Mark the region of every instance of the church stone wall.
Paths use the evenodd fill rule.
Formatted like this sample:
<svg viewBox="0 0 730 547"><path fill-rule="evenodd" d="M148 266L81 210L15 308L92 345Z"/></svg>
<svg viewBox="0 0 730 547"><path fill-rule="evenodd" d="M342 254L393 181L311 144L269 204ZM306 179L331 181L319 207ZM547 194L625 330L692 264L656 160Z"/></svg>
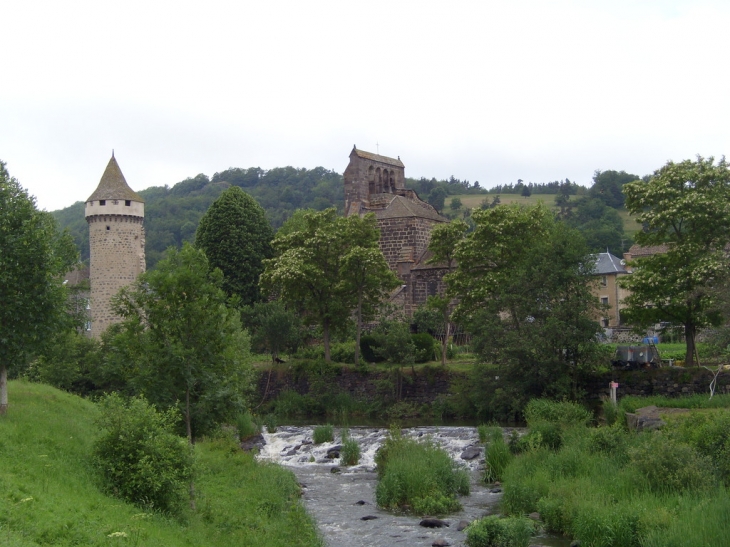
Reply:
<svg viewBox="0 0 730 547"><path fill-rule="evenodd" d="M380 247L390 268L396 272L398 261L415 261L427 247L429 243L431 231L436 222L429 219L417 217L401 217L395 218L378 219L377 223L380 230Z"/></svg>
<svg viewBox="0 0 730 547"><path fill-rule="evenodd" d="M143 218L134 216L118 215L94 215L88 217L90 251L90 283L91 287L90 300L92 321L91 328L91 336L98 338L107 327L120 319L111 310L111 300L121 288L133 283L139 274L145 271L145 242Z"/></svg>

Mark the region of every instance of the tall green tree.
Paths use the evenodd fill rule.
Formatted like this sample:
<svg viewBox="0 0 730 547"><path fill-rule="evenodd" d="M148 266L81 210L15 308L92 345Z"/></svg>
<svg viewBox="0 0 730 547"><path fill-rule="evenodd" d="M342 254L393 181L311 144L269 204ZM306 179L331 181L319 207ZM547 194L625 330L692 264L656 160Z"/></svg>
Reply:
<svg viewBox="0 0 730 547"><path fill-rule="evenodd" d="M683 325L687 344L685 361L688 366L694 364L696 332L699 328L719 324L723 318L716 301L716 288L727 280L729 271L726 248L730 241L730 171L724 157L716 165L712 157L705 159L698 156L696 161L686 160L679 163L670 162L655 172L651 178L626 184L624 188L627 209L646 228L635 235L636 243L645 246L665 246L666 251L633 260L633 273L622 281L631 294L625 299L624 319L637 326L649 325L665 321Z"/></svg>
<svg viewBox="0 0 730 547"><path fill-rule="evenodd" d="M455 312L456 319L468 325L475 335L476 346L483 361L497 366L514 403L518 407L533 396L577 397L579 373L592 364L597 352L596 334L600 328L593 318L599 304L590 291L591 275L594 262L579 234L561 222L544 206L522 207L512 205L474 212L475 230L457 244L454 254L458 269L446 277L449 295L460 300Z"/></svg>
<svg viewBox="0 0 730 547"><path fill-rule="evenodd" d="M211 270L204 252L186 243L180 251L169 249L166 258L159 262L155 270L147 271L131 286L122 289L114 302L114 309L123 319L112 345L114 350L122 352L134 365L129 380L135 391L162 408L179 407L188 439L192 444L195 438L212 430L223 421L231 419L245 408L247 394L251 386L251 368L249 362L249 338L241 326L238 311L228 306L226 294L222 289L223 275L218 268Z"/></svg>
<svg viewBox="0 0 730 547"><path fill-rule="evenodd" d="M594 183L589 192L589 196L593 199L599 199L607 206L613 208L619 208L624 206L625 202L625 198L622 189L625 184L638 180L641 177L622 171L608 170L604 171L596 170L593 179Z"/></svg>
<svg viewBox="0 0 730 547"><path fill-rule="evenodd" d="M306 318L322 327L326 361L330 361L330 340L333 329L344 327L353 311L359 310L358 317L362 318L394 283L391 273L382 269L385 262L378 248L378 230L373 215L344 217L338 217L336 209L332 208L319 212L304 213L299 220L300 228L277 235L273 242L277 255L272 259L264 261L265 270L261 277L262 286L270 294L276 294L283 300L304 310Z"/></svg>
<svg viewBox="0 0 730 547"><path fill-rule="evenodd" d="M379 306L391 290L399 286L401 282L389 268L382 253L378 247L378 233L373 216L360 222L360 228L371 235L363 235L359 245L353 246L343 258L343 276L344 290L355 296L356 339L355 350L355 365L359 365L360 353L360 344L363 321L374 317ZM375 237L373 242L373 233Z"/></svg>
<svg viewBox="0 0 730 547"><path fill-rule="evenodd" d="M429 246L432 256L428 263L440 263L445 265L448 273L455 267L455 253L457 246L464 238L468 228L466 222L457 220L450 223L437 225L432 232ZM428 297L426 305L428 309L436 311L441 319L443 336L441 342L441 363L445 366L447 357L448 341L450 335L451 315L454 306L452 298L446 295L434 295Z"/></svg>
<svg viewBox="0 0 730 547"><path fill-rule="evenodd" d="M252 197L235 185L224 191L215 201L201 219L197 229L195 241L196 246L204 250L212 268L220 268L224 276L222 287L229 296L237 295L243 305L251 305L259 299L259 277L263 269L263 260L272 256L273 252L271 245L273 232L263 209Z"/></svg>
<svg viewBox="0 0 730 547"><path fill-rule="evenodd" d="M67 293L63 284L63 275L72 268L78 256L72 240L66 233L60 234L51 214L36 209L35 201L8 172L5 163L0 161L0 415L6 414L8 406L7 381L9 369L19 366L32 356L56 330L70 323L70 317L66 313Z"/></svg>

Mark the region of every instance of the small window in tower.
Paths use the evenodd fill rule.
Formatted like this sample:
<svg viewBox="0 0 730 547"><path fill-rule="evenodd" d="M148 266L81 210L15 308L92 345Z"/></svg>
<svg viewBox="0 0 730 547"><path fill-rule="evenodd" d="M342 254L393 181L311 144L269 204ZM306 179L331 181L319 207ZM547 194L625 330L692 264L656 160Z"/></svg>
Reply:
<svg viewBox="0 0 730 547"><path fill-rule="evenodd" d="M99 203L100 206L105 206L106 202L105 200L100 200Z"/></svg>
<svg viewBox="0 0 730 547"><path fill-rule="evenodd" d="M131 200L125 200L125 206L131 206Z"/></svg>
<svg viewBox="0 0 730 547"><path fill-rule="evenodd" d="M106 227L107 232L108 231L110 230L110 226L108 224Z"/></svg>

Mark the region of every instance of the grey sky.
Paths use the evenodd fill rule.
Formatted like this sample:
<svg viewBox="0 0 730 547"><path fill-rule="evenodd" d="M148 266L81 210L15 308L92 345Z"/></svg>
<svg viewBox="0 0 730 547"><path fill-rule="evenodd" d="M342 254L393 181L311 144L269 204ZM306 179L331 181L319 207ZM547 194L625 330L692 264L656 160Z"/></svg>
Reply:
<svg viewBox="0 0 730 547"><path fill-rule="evenodd" d="M129 184L137 190L234 167L321 166L343 172L351 146L402 158L408 176L456 177L489 186L518 180L541 182L565 178L589 185L594 169L623 169L643 176L669 160L724 154L730 150L729 1L546 1L274 1L138 2L0 0L3 25L0 42L3 84L0 90L0 158L45 209L53 210L87 198L96 187L113 148Z"/></svg>

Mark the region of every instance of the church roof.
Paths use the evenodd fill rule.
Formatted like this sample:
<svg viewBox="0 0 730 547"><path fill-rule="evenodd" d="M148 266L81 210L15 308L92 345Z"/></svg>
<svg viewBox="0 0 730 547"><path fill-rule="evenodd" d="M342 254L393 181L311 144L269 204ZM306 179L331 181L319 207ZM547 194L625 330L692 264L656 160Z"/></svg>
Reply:
<svg viewBox="0 0 730 547"><path fill-rule="evenodd" d="M113 154L106 168L96 189L86 201L107 200L117 199L122 200L132 200L138 202L144 203L143 199L129 187Z"/></svg>
<svg viewBox="0 0 730 547"><path fill-rule="evenodd" d="M447 220L437 213L435 209L426 203L406 198L402 196L395 195L393 200L383 209L378 209L374 210L377 219L382 219L393 218L414 217L425 218L443 222Z"/></svg>
<svg viewBox="0 0 730 547"><path fill-rule="evenodd" d="M404 168L404 165L400 159L396 159L360 150L355 147L354 146L353 151L357 156L361 158L379 162L385 164L397 167Z"/></svg>

